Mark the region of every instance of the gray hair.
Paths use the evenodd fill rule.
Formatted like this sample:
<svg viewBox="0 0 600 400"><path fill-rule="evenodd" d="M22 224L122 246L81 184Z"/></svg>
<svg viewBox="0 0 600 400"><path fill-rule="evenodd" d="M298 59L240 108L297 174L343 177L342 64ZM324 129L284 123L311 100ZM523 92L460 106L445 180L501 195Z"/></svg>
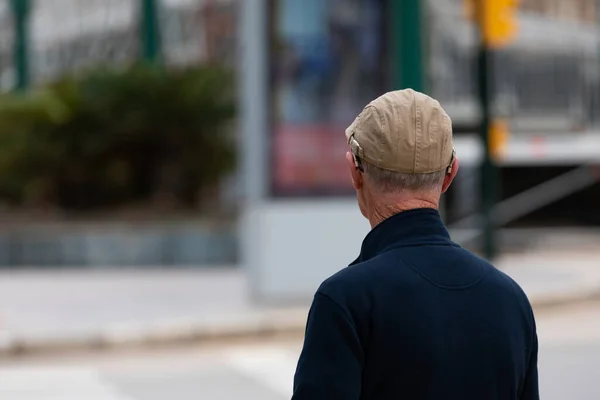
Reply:
<svg viewBox="0 0 600 400"><path fill-rule="evenodd" d="M371 164L363 161L364 172L377 188L385 193L391 193L406 190L412 191L441 189L446 173L446 169L432 173L416 174L400 173L382 169Z"/></svg>

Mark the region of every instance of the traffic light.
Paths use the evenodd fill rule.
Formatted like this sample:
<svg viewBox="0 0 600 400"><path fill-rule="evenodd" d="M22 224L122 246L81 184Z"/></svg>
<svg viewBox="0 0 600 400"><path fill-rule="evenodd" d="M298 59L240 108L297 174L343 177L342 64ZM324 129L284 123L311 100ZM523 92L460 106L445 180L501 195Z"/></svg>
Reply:
<svg viewBox="0 0 600 400"><path fill-rule="evenodd" d="M491 157L497 161L502 158L505 154L506 149L509 138L509 129L508 125L505 120L500 119L496 119L492 121L489 127L488 136L488 140L489 150Z"/></svg>
<svg viewBox="0 0 600 400"><path fill-rule="evenodd" d="M517 34L518 28L517 18L518 0L464 0L464 11L468 19L474 19L478 22L481 34L486 47L491 48L497 48L505 46L511 42Z"/></svg>
<svg viewBox="0 0 600 400"><path fill-rule="evenodd" d="M516 15L518 6L517 0L483 0L483 17L482 21L483 33L483 38L485 42L489 47L494 48L507 45L517 34L517 19Z"/></svg>

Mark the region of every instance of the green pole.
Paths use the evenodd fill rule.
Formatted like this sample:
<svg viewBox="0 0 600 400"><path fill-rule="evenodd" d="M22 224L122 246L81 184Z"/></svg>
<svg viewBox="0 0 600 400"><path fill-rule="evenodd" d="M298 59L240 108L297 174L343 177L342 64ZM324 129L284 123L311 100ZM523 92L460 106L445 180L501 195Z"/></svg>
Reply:
<svg viewBox="0 0 600 400"><path fill-rule="evenodd" d="M12 0L11 4L13 14L15 34L13 54L16 72L16 81L15 90L19 91L23 91L27 89L30 83L29 68L29 28L30 0Z"/></svg>
<svg viewBox="0 0 600 400"><path fill-rule="evenodd" d="M411 88L417 91L425 92L425 81L424 76L425 68L425 64L423 56L423 13L421 0L399 0L390 2L392 18L392 30L395 54L394 67L395 75L394 84L396 89Z"/></svg>
<svg viewBox="0 0 600 400"><path fill-rule="evenodd" d="M483 39L483 35L480 33L480 41L478 53L478 75L479 99L481 114L481 118L480 135L484 150L484 156L481 168L481 188L482 192L481 205L481 214L483 217L483 256L489 260L493 260L496 255L496 249L495 227L492 218L492 210L496 202L498 175L498 171L492 159L489 136L492 119L491 103L494 89L492 85L493 69L493 51L487 47ZM486 2L478 1L478 12L480 16L483 15L483 8Z"/></svg>
<svg viewBox="0 0 600 400"><path fill-rule="evenodd" d="M141 32L142 56L144 60L151 62L159 62L161 57L161 48L160 31L158 13L158 7L157 0L141 0L141 24L140 22Z"/></svg>

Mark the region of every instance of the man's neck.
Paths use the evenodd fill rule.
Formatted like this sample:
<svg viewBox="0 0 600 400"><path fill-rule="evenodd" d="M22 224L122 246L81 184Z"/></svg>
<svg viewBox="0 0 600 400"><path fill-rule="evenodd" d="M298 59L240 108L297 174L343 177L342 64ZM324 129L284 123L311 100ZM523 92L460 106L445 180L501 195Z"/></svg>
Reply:
<svg viewBox="0 0 600 400"><path fill-rule="evenodd" d="M370 214L368 219L372 229L385 220L399 213L415 209L429 208L438 210L439 206L439 203L426 200L416 199L412 199L408 200L403 200L388 206L383 206L379 205L374 207Z"/></svg>

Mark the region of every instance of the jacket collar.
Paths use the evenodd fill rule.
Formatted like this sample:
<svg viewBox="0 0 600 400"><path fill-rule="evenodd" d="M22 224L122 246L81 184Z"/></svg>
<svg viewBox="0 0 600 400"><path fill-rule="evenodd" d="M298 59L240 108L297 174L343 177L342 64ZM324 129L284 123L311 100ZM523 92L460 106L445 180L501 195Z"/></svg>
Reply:
<svg viewBox="0 0 600 400"><path fill-rule="evenodd" d="M392 248L411 246L428 245L454 245L438 211L434 209L423 208L401 212L385 220L372 229L364 239L359 257L351 265L368 260Z"/></svg>

